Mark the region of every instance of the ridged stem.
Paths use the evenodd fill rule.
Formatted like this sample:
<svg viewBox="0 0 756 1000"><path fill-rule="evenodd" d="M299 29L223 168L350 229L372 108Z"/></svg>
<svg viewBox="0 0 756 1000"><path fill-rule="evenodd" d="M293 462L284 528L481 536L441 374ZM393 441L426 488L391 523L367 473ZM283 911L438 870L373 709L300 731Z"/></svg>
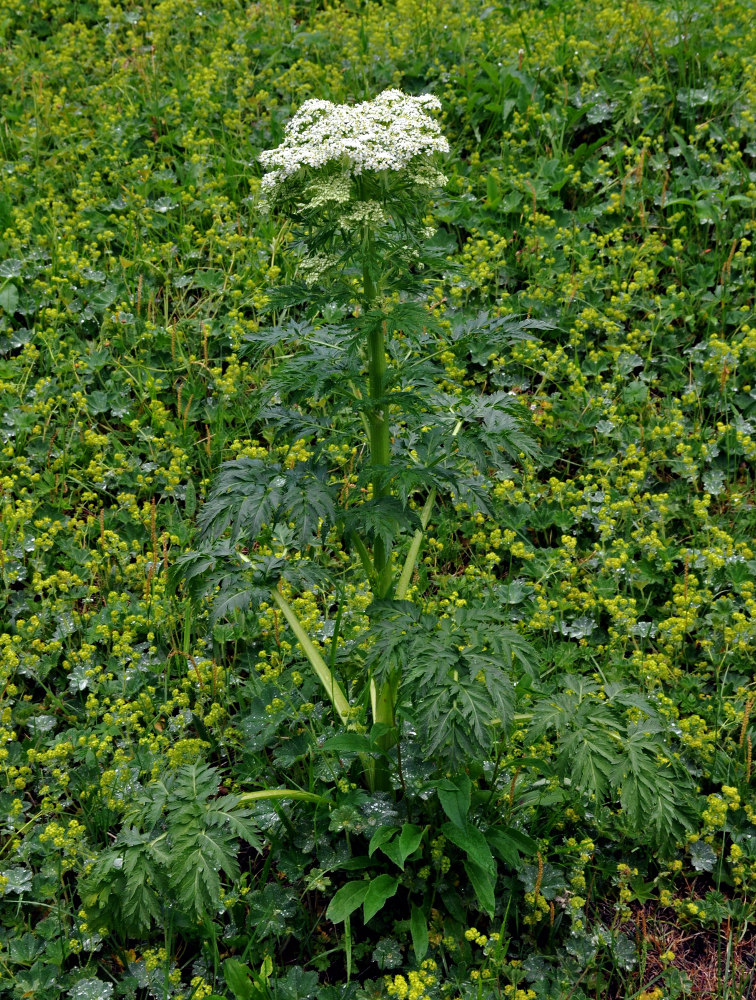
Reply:
<svg viewBox="0 0 756 1000"><path fill-rule="evenodd" d="M370 460L373 471L373 498L377 500L390 494L384 484L385 472L390 463L390 437L387 410L382 401L385 395L386 358L385 327L384 323L374 323L369 327L367 347L368 373L368 395L372 404L369 411L370 441ZM395 722L395 685L391 680L384 682L379 689L372 678L370 684L371 705L374 723L383 724L393 729ZM377 537L373 545L374 597L379 600L385 598L391 590L392 579L390 546ZM370 263L374 256L372 234L368 228L365 235L365 255L363 261L363 304L365 312L369 311L376 297L376 288L370 272ZM373 790L391 790L390 774L384 760L373 761L367 776ZM382 750L389 750L396 742L390 731L379 738L378 745Z"/></svg>

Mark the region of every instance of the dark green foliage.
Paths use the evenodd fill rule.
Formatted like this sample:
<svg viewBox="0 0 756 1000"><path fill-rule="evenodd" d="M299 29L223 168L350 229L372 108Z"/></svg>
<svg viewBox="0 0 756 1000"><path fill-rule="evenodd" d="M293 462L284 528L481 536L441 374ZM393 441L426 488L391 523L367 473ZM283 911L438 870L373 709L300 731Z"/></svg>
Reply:
<svg viewBox="0 0 756 1000"><path fill-rule="evenodd" d="M248 810L239 808L239 796L219 795L220 776L217 769L203 764L181 765L174 774L147 783L136 796L126 815L123 829L109 849L101 853L82 884L82 897L92 920L117 932L138 936L147 934L153 925L166 921L167 908L176 906L186 919L205 917L221 904L222 874L230 881L239 876L237 857L241 840L259 851L262 842Z"/></svg>
<svg viewBox="0 0 756 1000"><path fill-rule="evenodd" d="M277 366L259 396L258 416L269 430L290 440L305 439L313 457L286 469L281 463L243 457L223 464L198 517L199 539L211 547L180 556L171 575L175 586L181 582L195 597L212 594L217 618L263 600L265 586L281 577L308 579L307 563L298 562L292 576L291 564L273 560L266 566L244 555L245 570L235 550L240 545L251 546L283 529L287 547L312 557L313 546L322 547L332 527L344 546L352 547L356 537L371 546L381 545L388 553L421 525L410 505L411 500L422 502L431 490L490 514L490 481L482 472L510 468L509 462L536 455L537 445L525 428L521 406L505 391L449 393L437 387L444 371L432 357L441 334L432 316L422 304L408 300L382 310L372 309L345 327L291 323L247 337L261 349L280 348L291 338L292 356ZM328 446L334 441L362 439L372 414L383 409L388 411L392 435L390 465L375 465L359 454L352 473L358 488L378 487L383 495L356 503L329 475ZM414 342L429 356L406 363L403 353L394 358L385 376L385 395L375 398L365 392L364 340L378 324L387 334L402 335L401 352ZM472 688L462 698L469 721L481 720L478 690ZM502 325L481 313L472 332L461 320L460 341L485 327L497 332ZM528 320L511 320L504 324L507 336L527 336Z"/></svg>
<svg viewBox="0 0 756 1000"><path fill-rule="evenodd" d="M372 542L379 540L389 547L396 541L402 530L409 531L420 528L420 518L398 497L387 496L369 500L345 511L341 522L346 538L356 532Z"/></svg>
<svg viewBox="0 0 756 1000"><path fill-rule="evenodd" d="M527 739L532 743L549 733L556 739L556 772L567 779L597 807L618 800L629 827L655 848L669 847L691 829L695 817L690 807L694 783L667 740L668 729L652 705L629 690L616 686L602 692L598 685L581 677L567 675L561 681L562 691L536 701ZM628 706L644 717L638 721L627 721Z"/></svg>
<svg viewBox="0 0 756 1000"><path fill-rule="evenodd" d="M415 605L405 601L376 603L371 609L371 625L366 662L380 681L395 675L402 678L399 694L399 711L411 721L426 752L430 755L440 752L448 753L451 766L457 769L467 756L485 755L498 737L510 727L514 710L514 691L511 676L516 669L535 670L537 662L535 650L518 632L502 625L494 609L458 610L453 617L438 618L421 612Z"/></svg>
<svg viewBox="0 0 756 1000"><path fill-rule="evenodd" d="M223 465L210 495L200 513L198 523L201 539L219 539L229 527L231 543L256 540L264 524L274 529L278 523L293 520L297 527L296 540L301 549L311 545L322 531L326 531L335 518L335 489L327 480L327 470L323 467L300 463L292 469L284 469L276 463L265 463L257 459L241 458Z"/></svg>
<svg viewBox="0 0 756 1000"><path fill-rule="evenodd" d="M754 993L749 931L756 915L753 743L756 362L754 241L756 149L753 0L524 0L516 4L447 0L107 4L91 0L0 1L0 754L0 993L35 1000L375 1000L426 957L439 963L428 999L494 1000L531 987L541 1000L706 996L714 969L721 997ZM307 235L259 209L259 150L277 145L293 110L309 97L359 102L390 86L438 95L450 144L447 187L378 234L370 259L338 227L339 206L309 247L336 254L337 265L311 286L303 281ZM297 609L352 707L343 726L272 598L284 594ZM403 604L373 602L372 550L384 548L396 581L431 495L437 494ZM369 672L397 695L396 718L373 726ZM386 331L386 376L367 393L367 339ZM390 448L377 469L369 460L371 419L386 414ZM233 804L238 789L310 792L311 798ZM344 922L327 919L330 901L355 891L363 899ZM367 277L377 288L371 306L360 301ZM487 944L464 936L473 924Z"/></svg>

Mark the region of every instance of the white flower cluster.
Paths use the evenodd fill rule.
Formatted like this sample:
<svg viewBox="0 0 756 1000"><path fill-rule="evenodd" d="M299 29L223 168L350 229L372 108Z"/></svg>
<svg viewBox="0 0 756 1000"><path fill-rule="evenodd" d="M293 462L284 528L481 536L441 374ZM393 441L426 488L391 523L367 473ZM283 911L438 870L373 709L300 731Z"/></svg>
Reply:
<svg viewBox="0 0 756 1000"><path fill-rule="evenodd" d="M303 105L286 126L284 140L277 148L263 151L258 159L268 172L261 183L262 191L269 196L283 182L304 167L317 169L331 163L341 164L354 176L366 171L401 170L417 159L438 152L449 152L449 145L438 124L428 113L442 109L439 100L432 95L410 96L392 88L383 92L372 101L349 105L338 105L322 100L309 100Z"/></svg>
<svg viewBox="0 0 756 1000"><path fill-rule="evenodd" d="M346 229L353 229L365 225L379 226L385 223L387 219L386 214L380 204L374 200L354 202L351 209L340 217L339 224Z"/></svg>
<svg viewBox="0 0 756 1000"><path fill-rule="evenodd" d="M323 178L321 177L307 188L307 196L310 207L321 207L331 203L344 204L350 201L351 193L351 179L348 172L342 172L336 175Z"/></svg>
<svg viewBox="0 0 756 1000"><path fill-rule="evenodd" d="M319 281L324 274L339 264L339 257L335 254L331 254L315 253L305 257L300 261L299 268L299 274L307 285L311 287Z"/></svg>

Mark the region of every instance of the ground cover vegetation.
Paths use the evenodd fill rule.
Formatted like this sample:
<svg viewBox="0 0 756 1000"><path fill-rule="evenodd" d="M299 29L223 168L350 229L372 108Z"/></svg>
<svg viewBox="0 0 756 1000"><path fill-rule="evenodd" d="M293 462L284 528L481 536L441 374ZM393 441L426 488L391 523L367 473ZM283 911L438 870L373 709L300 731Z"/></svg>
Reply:
<svg viewBox="0 0 756 1000"><path fill-rule="evenodd" d="M751 0L669 0L304 2L0 0L0 604L0 994L20 1000L381 998L742 998L751 991L756 852L752 759L756 615L754 219L756 204L756 30ZM306 101L358 104L393 90L424 99L401 112L426 116L429 141L383 173L343 177L326 157L296 174L277 153Z"/></svg>

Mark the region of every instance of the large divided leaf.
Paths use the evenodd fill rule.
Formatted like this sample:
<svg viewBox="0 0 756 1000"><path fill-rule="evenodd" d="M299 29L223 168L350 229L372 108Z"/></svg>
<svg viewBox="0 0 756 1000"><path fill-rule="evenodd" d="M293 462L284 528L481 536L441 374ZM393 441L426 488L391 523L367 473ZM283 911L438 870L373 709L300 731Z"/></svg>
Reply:
<svg viewBox="0 0 756 1000"><path fill-rule="evenodd" d="M238 796L218 796L220 777L216 769L201 763L184 766L163 778L154 781L136 794L127 812L129 826L122 830L112 847L100 855L92 869L82 881L82 899L101 923L137 936L146 936L152 925L164 923L166 905L199 918L221 906L222 879L234 880L239 874L237 855L241 839L260 851L263 844L247 810L238 809Z"/></svg>
<svg viewBox="0 0 756 1000"><path fill-rule="evenodd" d="M401 530L415 530L421 526L418 515L410 508L406 506L397 498L387 496L366 501L344 512L341 516L343 530L347 536L353 532L372 542L381 541L388 549L392 546Z"/></svg>
<svg viewBox="0 0 756 1000"><path fill-rule="evenodd" d="M170 869L171 880L176 889L181 907L198 917L217 908L221 904L220 889L220 871L224 870L230 879L236 878L240 872L235 857L238 846L235 838L216 829L196 828L188 825L177 831L172 839L172 849Z"/></svg>
<svg viewBox="0 0 756 1000"><path fill-rule="evenodd" d="M301 463L290 469L256 459L243 457L224 463L198 518L201 540L218 539L230 528L232 544L241 538L255 541L265 524L271 528L279 522L294 522L295 537L301 548L309 545L334 522L336 508L336 491L329 481L326 467Z"/></svg>
<svg viewBox="0 0 756 1000"><path fill-rule="evenodd" d="M536 701L527 739L534 743L550 732L556 737L557 772L569 780L574 788L600 804L618 796L624 817L637 836L659 846L667 845L690 829L694 820L690 808L692 784L689 774L676 762L674 754L665 741L664 725L653 706L617 685L610 686L609 698L600 698L597 683L576 674L562 678L563 690ZM625 706L647 712L648 717L628 724L625 714Z"/></svg>
<svg viewBox="0 0 756 1000"><path fill-rule="evenodd" d="M122 832L113 851L114 859L120 859L122 876L121 893L117 901L125 925L137 933L143 934L149 929L152 922L161 922L164 910L164 893L168 883L166 868L168 856L165 845L156 844L149 836L134 829L127 829Z"/></svg>
<svg viewBox="0 0 756 1000"><path fill-rule="evenodd" d="M424 736L426 751L431 755L443 747L449 750L449 761L454 768L467 756L487 752L493 739L512 724L516 694L508 673L517 659L526 662L531 673L538 658L530 644L517 632L501 624L498 609L492 606L475 615L456 614L454 618L441 618L423 613L407 601L375 602L368 610L371 620L369 636L373 639L365 656L368 668L380 682L395 671L401 675L400 703L403 713L412 719Z"/></svg>

